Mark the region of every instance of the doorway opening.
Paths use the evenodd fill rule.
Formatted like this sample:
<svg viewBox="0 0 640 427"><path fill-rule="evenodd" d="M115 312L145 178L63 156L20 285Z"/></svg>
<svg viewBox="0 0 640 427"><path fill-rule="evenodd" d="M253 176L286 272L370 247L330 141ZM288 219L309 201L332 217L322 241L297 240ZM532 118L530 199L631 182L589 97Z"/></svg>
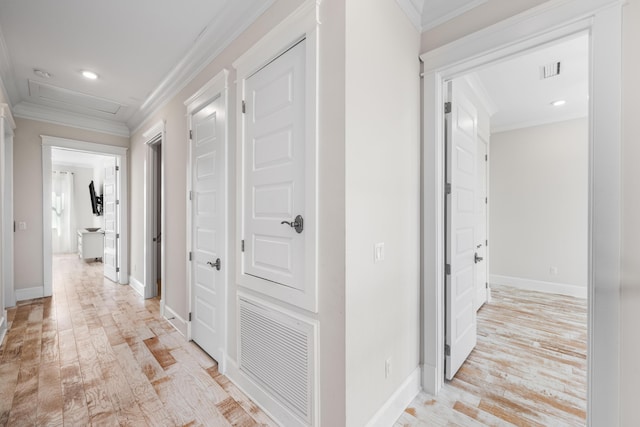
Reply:
<svg viewBox="0 0 640 427"><path fill-rule="evenodd" d="M450 387L458 387L460 381L474 383L476 377L493 378L500 388L512 390L506 399L511 405L532 408L532 414L501 407L506 404L492 391L478 390L472 394L496 406L485 405L487 415L495 413L528 423L567 420L580 424L586 422L587 379L586 370L587 340L588 229L589 89L588 79L589 39L586 33L536 48L516 57L492 64L447 82L444 90L448 100L445 113L447 148L445 165L447 181L445 250L447 267L445 294L445 377ZM497 292L494 306L482 308L495 284ZM553 396L554 404L545 401L543 396ZM512 320L507 325L504 316Z"/></svg>
<svg viewBox="0 0 640 427"><path fill-rule="evenodd" d="M444 284L445 280L444 221L445 186L444 175L444 82L502 60L581 33L589 33L589 86L591 96L589 100L588 278L587 419L593 425L616 423L618 419L619 373L619 283L620 209L620 112L621 32L620 4L613 2L588 3L571 0L564 9L550 4L514 17L451 44L421 55L424 65L424 206L423 263L424 281L423 304L424 323L423 336L423 389L432 394L438 394L444 383L444 356L445 352L444 325Z"/></svg>
<svg viewBox="0 0 640 427"><path fill-rule="evenodd" d="M165 266L164 229L165 219L164 196L164 157L163 153L165 134L165 121L160 121L142 134L146 142L145 176L144 189L145 193L144 218L144 254L145 260L143 289L137 289L145 298L161 297L161 313L164 314L163 291L163 279L165 275Z"/></svg>
<svg viewBox="0 0 640 427"><path fill-rule="evenodd" d="M128 284L128 252L126 243L128 232L127 223L122 212L126 212L127 189L126 156L126 148L46 136L42 136L43 186L43 261L44 296L52 296L53 254L75 254L86 260L102 260L105 278L120 284Z"/></svg>

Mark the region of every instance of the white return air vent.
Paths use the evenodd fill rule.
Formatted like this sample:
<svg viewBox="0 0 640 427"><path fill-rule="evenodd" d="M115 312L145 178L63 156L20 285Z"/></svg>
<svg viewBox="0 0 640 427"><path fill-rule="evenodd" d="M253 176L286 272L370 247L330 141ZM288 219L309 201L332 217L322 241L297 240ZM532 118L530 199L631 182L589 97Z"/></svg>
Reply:
<svg viewBox="0 0 640 427"><path fill-rule="evenodd" d="M239 352L239 368L274 398L308 425L313 425L314 413L314 379L315 329L313 324L291 316L277 309L262 304L252 299L241 296L239 300L239 323L240 329Z"/></svg>
<svg viewBox="0 0 640 427"><path fill-rule="evenodd" d="M540 69L540 79L546 79L560 75L561 71L561 61L557 61L541 66Z"/></svg>

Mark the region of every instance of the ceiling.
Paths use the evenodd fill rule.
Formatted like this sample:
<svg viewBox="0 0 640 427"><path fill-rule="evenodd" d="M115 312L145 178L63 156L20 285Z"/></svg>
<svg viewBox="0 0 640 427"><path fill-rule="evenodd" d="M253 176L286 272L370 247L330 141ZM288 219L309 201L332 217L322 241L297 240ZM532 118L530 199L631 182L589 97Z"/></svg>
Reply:
<svg viewBox="0 0 640 427"><path fill-rule="evenodd" d="M26 1L0 0L0 74L16 116L75 123L79 127L92 128L126 136L151 112L174 94L197 72L225 47L267 8L274 0L134 0L85 1L73 0L30 0ZM98 73L97 80L89 80L80 75L84 69ZM50 79L37 74L33 70L40 70L50 74Z"/></svg>
<svg viewBox="0 0 640 427"><path fill-rule="evenodd" d="M134 0L113 0L106 2L82 2L78 0L0 0L0 74L15 116L59 123L125 136L138 127L145 118L178 92L187 82L272 4L274 0ZM550 120L545 115L571 117L586 113L586 55L588 48L586 39L544 50L479 71L475 77L488 92L497 110L492 119L495 130L531 121ZM488 1L484 0L396 0L420 32L434 27ZM539 81L539 66L557 59L562 59L562 75L546 81ZM560 109L551 109L548 102L561 97L567 98L567 104ZM86 80L80 73L89 69L98 74L97 80ZM49 79L33 71L40 70L50 74ZM531 99L526 107L521 105L523 99Z"/></svg>
<svg viewBox="0 0 640 427"><path fill-rule="evenodd" d="M491 66L477 71L471 79L478 82L490 105L488 109L492 110L491 129L493 133L502 131L588 116L589 94L588 77L589 37L585 34ZM541 67L557 61L561 62L559 75L545 79L541 79ZM567 101L563 106L552 106L551 103L560 100Z"/></svg>

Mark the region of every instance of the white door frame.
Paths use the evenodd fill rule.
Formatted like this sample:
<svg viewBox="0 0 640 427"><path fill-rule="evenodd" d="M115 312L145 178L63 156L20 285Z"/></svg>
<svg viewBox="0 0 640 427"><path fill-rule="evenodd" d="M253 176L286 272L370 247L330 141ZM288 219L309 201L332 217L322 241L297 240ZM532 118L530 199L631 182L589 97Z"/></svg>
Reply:
<svg viewBox="0 0 640 427"><path fill-rule="evenodd" d="M587 413L589 425L618 425L619 381L620 245L621 158L621 40L622 0L558 0L549 2L447 45L421 55L424 66L424 122L423 161L424 171L423 194L424 198L423 261L424 271L423 294L423 389L436 394L444 384L444 209L443 82L474 70L479 67L576 34L588 32L591 36L590 85L589 241L588 374L588 402Z"/></svg>
<svg viewBox="0 0 640 427"><path fill-rule="evenodd" d="M184 102L187 109L188 130L192 129L192 116L218 97L221 97L223 103L221 116L224 120L225 136L222 142L224 153L223 162L224 166L222 188L225 207L223 211L224 232L222 234L224 240L221 245L223 265L222 271L223 283L219 290L219 304L217 308L221 310L220 339L222 359L217 361L219 371L224 375L227 365L227 337L228 289L232 263L230 258L229 241L229 212L230 206L228 185L229 181L229 137L228 78L229 70L223 69L216 76L206 83L195 93ZM193 252L192 231L192 204L189 200L192 189L192 174L193 166L191 162L192 154L192 141L187 137L189 144L187 170L187 253ZM189 313L193 312L192 289L194 284L189 261L187 261L187 296L189 307ZM192 336L191 329L191 321L187 321L187 339L191 340Z"/></svg>
<svg viewBox="0 0 640 427"><path fill-rule="evenodd" d="M16 125L8 105L0 103L0 344L8 328L7 313L5 307L15 306L15 300L13 274L13 159L13 136Z"/></svg>
<svg viewBox="0 0 640 427"><path fill-rule="evenodd" d="M144 172L144 262L143 296L148 299L157 296L158 292L157 285L157 244L155 240L157 229L156 213L158 188L156 188L157 182L157 153L159 145L161 163L160 168L161 184L160 193L161 203L160 258L161 278L165 278L165 226L165 184L164 173L165 151L165 129L166 123L163 119L143 133L146 149ZM160 305L162 316L164 313L164 298L165 292L162 292Z"/></svg>
<svg viewBox="0 0 640 427"><path fill-rule="evenodd" d="M52 149L57 148L102 155L109 155L115 157L120 174L118 181L117 193L119 198L118 211L118 224L120 237L118 241L118 265L120 269L118 275L119 284L129 284L128 265L128 211L127 154L128 148L42 135L42 176L43 228L43 296L52 296L52 248L50 202L51 193Z"/></svg>

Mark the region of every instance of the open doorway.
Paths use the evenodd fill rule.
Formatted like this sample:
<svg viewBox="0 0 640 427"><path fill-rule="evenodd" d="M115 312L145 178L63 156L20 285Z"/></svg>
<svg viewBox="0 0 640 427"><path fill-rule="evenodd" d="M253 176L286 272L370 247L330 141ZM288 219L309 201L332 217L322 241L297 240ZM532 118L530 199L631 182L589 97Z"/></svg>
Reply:
<svg viewBox="0 0 640 427"><path fill-rule="evenodd" d="M618 5L611 4L611 8L599 9L581 2L571 2L567 9L543 8L534 14L521 14L492 28L420 56L424 63L424 204L423 269L424 273L423 388L436 395L444 386L444 289L445 267L443 218L445 197L444 164L444 104L443 83L496 62L581 33L589 33L590 54L589 77L591 97L589 101L589 136L588 243L589 247L588 270L588 349L587 366L588 378L587 417L591 424L610 424L617 420L617 399L619 395L618 350L619 332L619 253L616 249L620 243L620 178L620 50L610 48L620 45L621 24Z"/></svg>
<svg viewBox="0 0 640 427"><path fill-rule="evenodd" d="M445 294L445 387L474 384L479 387L469 394L485 402L477 416L526 423L586 423L587 377L588 203L588 166L589 152L588 109L588 35L583 34L546 45L449 81L444 89L448 100L445 113L447 148L445 165L447 184L445 249L447 266ZM505 396L479 386L484 381L510 392ZM488 299L490 286L496 286L492 306L479 309Z"/></svg>
<svg viewBox="0 0 640 427"><path fill-rule="evenodd" d="M91 143L47 136L43 136L43 230L52 230L43 234L44 296L52 296L53 256L70 256L96 262L102 262L104 276L111 281L122 284L128 284L128 263L127 238L127 221L122 212L126 212L127 185L126 162L126 148Z"/></svg>
<svg viewBox="0 0 640 427"><path fill-rule="evenodd" d="M142 134L146 142L146 150L144 188L145 193L144 212L144 278L141 289L136 289L146 298L161 297L161 311L163 314L163 295L166 294L163 281L165 268L164 255L165 251L164 244L164 227L165 219L164 196L164 160L163 151L165 134L163 121L157 123Z"/></svg>

